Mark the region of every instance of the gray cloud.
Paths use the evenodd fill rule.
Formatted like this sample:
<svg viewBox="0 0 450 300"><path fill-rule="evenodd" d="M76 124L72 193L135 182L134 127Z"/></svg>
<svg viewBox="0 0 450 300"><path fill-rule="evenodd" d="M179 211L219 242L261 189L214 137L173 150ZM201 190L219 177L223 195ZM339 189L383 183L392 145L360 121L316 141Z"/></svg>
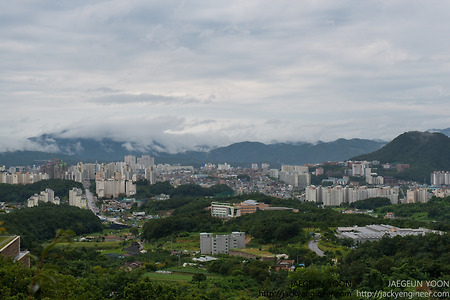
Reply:
<svg viewBox="0 0 450 300"><path fill-rule="evenodd" d="M146 143L153 140L166 143L172 151L203 145L216 145L245 140L271 141L332 140L341 137L393 138L404 131L447 127L450 122L450 74L450 40L442 37L442 28L450 27L450 3L443 1L416 2L406 1L260 1L254 2L232 1L119 1L53 1L25 2L10 1L4 4L0 13L0 106L5 126L0 127L0 139L4 142L3 149L32 147L23 141L28 137L67 130L65 134L94 137L108 136L127 143L131 138Z"/></svg>
<svg viewBox="0 0 450 300"><path fill-rule="evenodd" d="M89 99L90 102L101 104L103 105L120 104L124 104L124 105L136 103L166 104L169 105L184 105L192 103L200 103L205 102L200 100L187 97L180 97L168 96L149 94L139 94L137 95L121 93L122 94L116 94Z"/></svg>
<svg viewBox="0 0 450 300"><path fill-rule="evenodd" d="M87 92L94 92L111 93L118 93L123 92L122 90L118 90L107 87L97 87L99 88L89 89L88 88Z"/></svg>

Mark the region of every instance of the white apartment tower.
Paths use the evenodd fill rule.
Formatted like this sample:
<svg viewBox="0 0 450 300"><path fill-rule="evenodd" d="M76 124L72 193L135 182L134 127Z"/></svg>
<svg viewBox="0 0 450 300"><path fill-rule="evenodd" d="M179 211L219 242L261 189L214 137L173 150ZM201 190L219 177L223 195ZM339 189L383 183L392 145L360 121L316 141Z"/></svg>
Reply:
<svg viewBox="0 0 450 300"><path fill-rule="evenodd" d="M74 187L72 190L69 190L69 205L74 206L81 208L86 209L87 205L87 200L85 195L83 195L83 191L81 189L77 188Z"/></svg>
<svg viewBox="0 0 450 300"><path fill-rule="evenodd" d="M128 155L124 157L124 161L126 165L128 165L131 169L135 169L136 161L136 157L132 155Z"/></svg>
<svg viewBox="0 0 450 300"><path fill-rule="evenodd" d="M201 254L228 254L230 249L240 249L245 248L245 232L233 232L229 235L217 235L214 237L212 233L200 233L200 244Z"/></svg>

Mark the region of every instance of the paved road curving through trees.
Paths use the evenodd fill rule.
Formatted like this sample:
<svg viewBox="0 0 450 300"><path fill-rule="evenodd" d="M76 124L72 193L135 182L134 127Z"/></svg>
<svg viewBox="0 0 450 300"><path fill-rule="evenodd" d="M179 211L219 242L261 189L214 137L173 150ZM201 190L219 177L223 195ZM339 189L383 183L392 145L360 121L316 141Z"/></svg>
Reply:
<svg viewBox="0 0 450 300"><path fill-rule="evenodd" d="M318 242L321 237L322 236L318 233L314 234L314 239L310 241L309 241L308 245L309 249L316 253L319 256L325 256L324 252L318 247Z"/></svg>

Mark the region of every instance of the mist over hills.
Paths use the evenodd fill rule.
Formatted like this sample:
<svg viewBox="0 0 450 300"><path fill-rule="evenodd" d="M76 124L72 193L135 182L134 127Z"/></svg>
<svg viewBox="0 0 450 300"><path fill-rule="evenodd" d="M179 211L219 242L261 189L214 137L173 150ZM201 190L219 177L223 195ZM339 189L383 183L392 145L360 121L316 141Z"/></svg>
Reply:
<svg viewBox="0 0 450 300"><path fill-rule="evenodd" d="M189 153L193 156L204 161L238 163L243 164L256 163L262 163L266 162L272 165L291 164L320 163L324 161L335 161L348 159L352 156L351 153L367 153L378 149L387 143L384 142L360 139L355 139L347 140L342 138L332 142L320 142L316 144L307 143L297 144L280 143L267 145L262 143L254 142L243 142L230 145L226 147L222 147L206 152Z"/></svg>
<svg viewBox="0 0 450 300"><path fill-rule="evenodd" d="M326 161L346 160L353 156L369 153L381 148L387 142L363 139L341 139L331 142L319 142L315 144L299 142L295 143L287 143L265 144L257 142L245 142L235 143L225 147L219 147L211 150L201 151L187 151L175 154L167 152L163 145L154 142L148 145L126 142L120 142L105 138L101 139L79 138L61 138L50 135L43 135L28 139L43 149L43 151L17 151L0 153L0 165L38 165L40 160L59 158L69 163L74 163L78 161L95 162L122 161L125 155L137 155L148 154L154 157L156 163L175 163L198 166L206 162L248 165L252 163L268 163L274 167L284 164L320 163Z"/></svg>
<svg viewBox="0 0 450 300"><path fill-rule="evenodd" d="M426 131L428 132L439 132L444 134L450 137L450 128L445 128L447 129L430 129Z"/></svg>
<svg viewBox="0 0 450 300"><path fill-rule="evenodd" d="M157 163L181 164L199 166L204 163L228 163L234 165L249 165L253 163L268 163L273 167L278 167L282 164L293 164L320 163L325 161L362 160L377 160L381 162L400 163L408 163L412 165L408 173L417 173L424 177L425 172L441 169L450 169L450 158L449 137L445 134L450 132L450 128L445 129L431 129L426 132L407 132L397 137L389 143L382 141L363 139L340 139L330 142L308 143L304 142L267 144L247 141L213 149L204 148L197 151L186 151L178 153L170 153L163 145L156 142L146 145L130 142L121 142L106 138L101 139L83 138L63 138L47 134L28 139L43 151L17 151L0 153L0 165L38 165L47 160L58 158L70 164L74 164L80 161L91 162L99 162L122 161L125 155L137 155L148 154L154 157Z"/></svg>

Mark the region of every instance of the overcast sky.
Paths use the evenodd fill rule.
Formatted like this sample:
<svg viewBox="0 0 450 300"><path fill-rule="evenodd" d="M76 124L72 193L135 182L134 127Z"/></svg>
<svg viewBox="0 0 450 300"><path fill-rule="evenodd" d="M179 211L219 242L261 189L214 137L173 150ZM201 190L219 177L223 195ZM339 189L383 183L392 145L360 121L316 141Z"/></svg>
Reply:
<svg viewBox="0 0 450 300"><path fill-rule="evenodd" d="M450 1L340 1L336 0L322 1L171 1L127 0L93 1L51 0L4 1L0 14L0 105L2 121L0 128L0 150L31 147L25 139L45 133L65 137L108 137L116 140L149 143L156 140L172 151L203 145L224 145L244 140L265 142L334 140L338 138L365 138L389 140L406 131L450 127Z"/></svg>

